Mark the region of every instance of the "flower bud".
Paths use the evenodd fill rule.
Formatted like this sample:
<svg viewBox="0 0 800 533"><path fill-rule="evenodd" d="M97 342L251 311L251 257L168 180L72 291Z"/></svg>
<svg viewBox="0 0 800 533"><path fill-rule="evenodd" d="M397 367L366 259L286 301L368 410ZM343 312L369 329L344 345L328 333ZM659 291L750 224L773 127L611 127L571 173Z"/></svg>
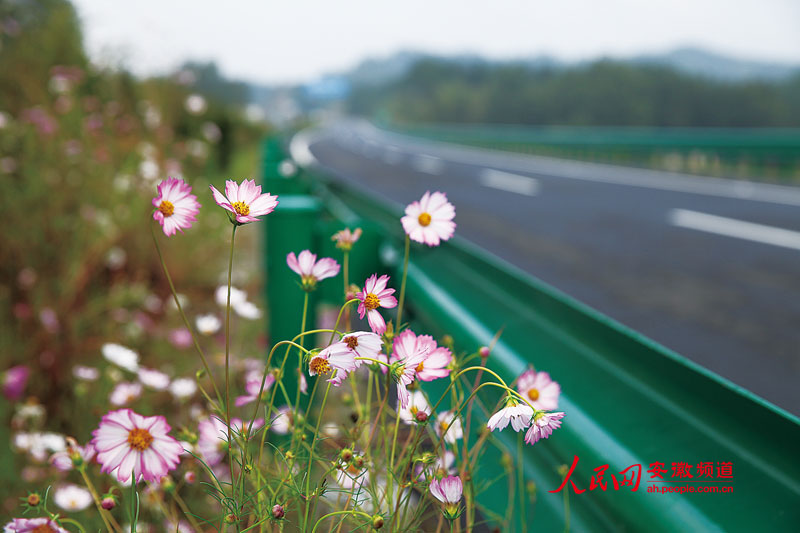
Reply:
<svg viewBox="0 0 800 533"><path fill-rule="evenodd" d="M173 493L175 489L175 484L170 476L165 476L161 478L161 486L164 491L169 494Z"/></svg>
<svg viewBox="0 0 800 533"><path fill-rule="evenodd" d="M117 503L115 497L109 494L105 495L101 501L101 505L103 509L109 511L115 508Z"/></svg>
<svg viewBox="0 0 800 533"><path fill-rule="evenodd" d="M224 521L227 523L231 524L236 522L237 520L236 516L233 514L228 514L227 516L226 514Z"/></svg>
<svg viewBox="0 0 800 533"><path fill-rule="evenodd" d="M353 457L353 452L349 448L345 448L341 450L340 455L340 460L345 463L349 462Z"/></svg>
<svg viewBox="0 0 800 533"><path fill-rule="evenodd" d="M373 529L378 530L382 528L384 524L384 519L382 516L378 515L374 515L372 519L372 525Z"/></svg>
<svg viewBox="0 0 800 533"><path fill-rule="evenodd" d="M26 499L26 504L30 507L35 507L39 505L41 501L39 494L34 492L35 493L29 493Z"/></svg>
<svg viewBox="0 0 800 533"><path fill-rule="evenodd" d="M490 350L487 346L483 346L479 348L479 353L482 358L488 358L490 354Z"/></svg>
<svg viewBox="0 0 800 533"><path fill-rule="evenodd" d="M428 419L428 414L424 411L421 410L416 413L415 417L418 423L425 423Z"/></svg>
<svg viewBox="0 0 800 533"><path fill-rule="evenodd" d="M272 507L272 515L274 519L279 520L285 517L285 511L282 505L277 504Z"/></svg>
<svg viewBox="0 0 800 533"><path fill-rule="evenodd" d="M363 468L365 461L363 456L355 456L352 461L355 467L359 469Z"/></svg>
<svg viewBox="0 0 800 533"><path fill-rule="evenodd" d="M184 481L188 484L194 484L196 481L196 473L192 471L186 471L184 475Z"/></svg>

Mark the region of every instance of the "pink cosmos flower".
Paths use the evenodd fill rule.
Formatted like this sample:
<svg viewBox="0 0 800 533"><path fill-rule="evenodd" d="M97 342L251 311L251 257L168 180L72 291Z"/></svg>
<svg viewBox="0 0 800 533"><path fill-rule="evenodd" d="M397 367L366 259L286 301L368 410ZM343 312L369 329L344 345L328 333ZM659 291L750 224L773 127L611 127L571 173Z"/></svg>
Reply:
<svg viewBox="0 0 800 533"><path fill-rule="evenodd" d="M140 397L142 392L142 385L139 383L119 382L112 391L109 397L109 402L115 406L122 406L132 403Z"/></svg>
<svg viewBox="0 0 800 533"><path fill-rule="evenodd" d="M198 438L197 447L198 455L210 466L216 465L222 461L225 455L227 448L228 427L223 420L216 416L212 416L207 419L202 421L198 425ZM238 418L231 418L231 436L235 442L236 435L240 435L244 436L249 426L249 421L244 421ZM252 431L254 432L264 424L264 420L260 418L254 421Z"/></svg>
<svg viewBox="0 0 800 533"><path fill-rule="evenodd" d="M308 250L303 250L297 257L293 251L287 255L287 264L291 270L301 276L302 287L306 290L312 290L316 287L316 283L324 279L336 276L339 272L340 268L339 264L332 258L322 258L317 261L317 256Z"/></svg>
<svg viewBox="0 0 800 533"><path fill-rule="evenodd" d="M277 409L277 413L273 417L270 427L270 430L277 434L282 435L288 434L293 427L294 420L293 419L293 410L287 406L282 406Z"/></svg>
<svg viewBox="0 0 800 533"><path fill-rule="evenodd" d="M539 410L552 410L557 408L561 389L559 384L551 379L547 372L540 372L530 369L525 372L518 378L517 385L518 392L529 400L534 409Z"/></svg>
<svg viewBox="0 0 800 533"><path fill-rule="evenodd" d="M30 370L27 366L19 365L11 368L6 371L3 377L2 388L3 393L9 401L15 401L21 398L25 390L29 378Z"/></svg>
<svg viewBox="0 0 800 533"><path fill-rule="evenodd" d="M343 335L341 340L354 354L355 358L361 358L378 359L382 346L381 338L377 334L370 332L354 332ZM356 359L355 362L358 369L365 361L362 359Z"/></svg>
<svg viewBox="0 0 800 533"><path fill-rule="evenodd" d="M383 275L379 278L374 274L365 281L364 289L356 294L356 298L360 300L358 307L359 318L363 319L366 313L371 330L381 336L386 330L386 325L385 321L377 309L380 307L387 308L393 308L397 306L397 301L395 297L391 295L396 291L385 287L390 279L388 275Z"/></svg>
<svg viewBox="0 0 800 533"><path fill-rule="evenodd" d="M170 471L177 467L184 450L178 441L168 435L171 428L163 416L144 417L129 409L120 409L106 414L102 419L98 428L92 432L94 437L91 443L97 452L97 460L102 466L101 471L115 475L120 482L125 483L133 476L135 482L143 479L149 482L157 482Z"/></svg>
<svg viewBox="0 0 800 533"><path fill-rule="evenodd" d="M318 375L328 375L335 371L335 375L327 381L339 387L349 373L357 369L358 365L355 359L355 352L344 342L338 342L329 346L313 356L309 362L309 373L311 376Z"/></svg>
<svg viewBox="0 0 800 533"><path fill-rule="evenodd" d="M405 353L420 352L425 353L425 358L419 363L415 369L417 379L424 381L430 381L448 376L450 371L447 367L450 363L452 359L451 351L444 347L438 347L433 337L426 335L421 335L417 336L410 330L406 330L400 335L404 335L403 340ZM397 359L397 355L393 352L392 359Z"/></svg>
<svg viewBox="0 0 800 533"><path fill-rule="evenodd" d="M54 521L46 517L32 519L26 518L15 518L4 526L4 533L69 533L69 531L61 527Z"/></svg>
<svg viewBox="0 0 800 533"><path fill-rule="evenodd" d="M405 215L401 220L404 230L411 240L433 246L439 245L441 241L450 239L453 235L456 225L453 221L455 214L454 206L448 202L446 195L440 191L432 194L428 191L423 196L420 201L416 201L408 205L405 210Z"/></svg>
<svg viewBox="0 0 800 533"><path fill-rule="evenodd" d="M235 400L235 406L240 407L248 404L258 399L262 381L263 377L263 371L252 371L247 373L245 387L246 395L239 396ZM263 391L267 391L275 382L275 376L270 372L266 377L264 381Z"/></svg>
<svg viewBox="0 0 800 533"><path fill-rule="evenodd" d="M459 503L462 497L463 487L460 477L456 476L447 476L440 481L434 477L429 486L430 493L437 499L445 504L445 516L449 519L453 519L457 517Z"/></svg>
<svg viewBox="0 0 800 533"><path fill-rule="evenodd" d="M525 442L532 445L536 443L539 439L547 438L551 435L553 431L561 426L561 420L566 414L562 412L549 412L539 411L534 416L533 421L525 436Z"/></svg>
<svg viewBox="0 0 800 533"><path fill-rule="evenodd" d="M351 232L350 228L346 228L339 231L332 236L332 240L336 243L336 247L341 250L349 252L353 248L354 243L358 241L362 233L362 228L357 228Z"/></svg>
<svg viewBox="0 0 800 533"><path fill-rule="evenodd" d="M417 338L413 331L407 329L395 337L393 344L393 357L397 359L396 367L393 368L394 376L397 382L398 401L400 405L401 409L407 409L410 399L410 395L406 386L413 382L416 376L416 368L424 361L428 354L427 351L430 345L417 343Z"/></svg>
<svg viewBox="0 0 800 533"><path fill-rule="evenodd" d="M80 446L76 444L70 445L66 450L62 450L55 453L50 457L49 462L58 470L64 472L71 471L75 465L77 459L78 463L87 463L91 461L95 455L95 451L90 442L85 446Z"/></svg>
<svg viewBox="0 0 800 533"><path fill-rule="evenodd" d="M191 332L185 328L177 328L169 331L168 339L171 344L177 348L184 349L191 347L193 343Z"/></svg>
<svg viewBox="0 0 800 533"><path fill-rule="evenodd" d="M156 390L165 390L169 387L170 379L168 375L156 369L147 368L141 367L137 372L137 376L140 382L147 387Z"/></svg>
<svg viewBox="0 0 800 533"><path fill-rule="evenodd" d="M160 223L166 236L170 236L175 234L178 230L182 231L191 227L201 206L197 200L196 196L191 194L192 188L182 179L169 177L158 185L158 195L151 201L156 209L153 214L153 218Z"/></svg>
<svg viewBox="0 0 800 533"><path fill-rule="evenodd" d="M254 180L244 180L240 185L230 179L226 181L225 196L213 186L210 186L215 202L226 210L230 212L236 223L243 224L259 221L258 217L272 212L278 204L277 196L273 196L268 193L262 193L262 187L256 185Z"/></svg>
<svg viewBox="0 0 800 533"><path fill-rule="evenodd" d="M509 396L504 407L492 416L489 420L487 425L489 429L493 431L496 429L503 430L510 422L514 431L518 432L528 427L534 414L533 409L528 405L520 402Z"/></svg>

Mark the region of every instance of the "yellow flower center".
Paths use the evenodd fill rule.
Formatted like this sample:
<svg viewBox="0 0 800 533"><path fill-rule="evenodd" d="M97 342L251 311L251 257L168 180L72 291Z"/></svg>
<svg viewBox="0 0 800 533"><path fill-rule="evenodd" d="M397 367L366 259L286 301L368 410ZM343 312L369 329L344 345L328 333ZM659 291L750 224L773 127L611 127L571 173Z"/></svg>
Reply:
<svg viewBox="0 0 800 533"><path fill-rule="evenodd" d="M418 217L418 221L420 225L424 227L429 225L431 222L432 218L430 214L426 213L421 213Z"/></svg>
<svg viewBox="0 0 800 533"><path fill-rule="evenodd" d="M450 424L446 422L441 422L440 424L440 428L442 432L444 432L448 430Z"/></svg>
<svg viewBox="0 0 800 533"><path fill-rule="evenodd" d="M233 208L237 214L245 216L249 214L250 210L249 205L243 202L239 201L232 204Z"/></svg>
<svg viewBox="0 0 800 533"><path fill-rule="evenodd" d="M364 304L367 310L372 310L377 309L380 305L380 300L374 293L370 293L365 297Z"/></svg>
<svg viewBox="0 0 800 533"><path fill-rule="evenodd" d="M539 397L540 394L538 390L534 388L532 388L528 390L527 395L531 401L537 401Z"/></svg>
<svg viewBox="0 0 800 533"><path fill-rule="evenodd" d="M419 363L419 364L415 369L418 373L423 371L424 367L424 361L423 361Z"/></svg>
<svg viewBox="0 0 800 533"><path fill-rule="evenodd" d="M351 349L355 349L358 345L358 338L354 336L349 336L351 337L345 337L344 341L350 350Z"/></svg>
<svg viewBox="0 0 800 533"><path fill-rule="evenodd" d="M326 375L330 373L332 369L330 365L327 360L321 357L315 357L310 361L309 365L311 370L317 374L322 375Z"/></svg>
<svg viewBox="0 0 800 533"><path fill-rule="evenodd" d="M127 441L131 448L137 451L142 452L149 448L154 438L149 432L148 430L140 428L135 428L129 432Z"/></svg>
<svg viewBox="0 0 800 533"><path fill-rule="evenodd" d="M414 405L411 405L410 408L410 413L415 417L418 411L418 407Z"/></svg>
<svg viewBox="0 0 800 533"><path fill-rule="evenodd" d="M164 200L159 204L158 210L166 217L172 216L174 212L174 205L170 201Z"/></svg>

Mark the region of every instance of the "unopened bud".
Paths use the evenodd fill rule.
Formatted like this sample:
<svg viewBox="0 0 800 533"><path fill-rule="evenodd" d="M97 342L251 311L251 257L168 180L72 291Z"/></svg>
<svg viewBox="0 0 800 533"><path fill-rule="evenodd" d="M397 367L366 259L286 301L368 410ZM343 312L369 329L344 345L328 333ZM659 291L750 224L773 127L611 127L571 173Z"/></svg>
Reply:
<svg viewBox="0 0 800 533"><path fill-rule="evenodd" d="M558 467L558 471L561 476L565 478L569 471L569 468L564 464L563 464Z"/></svg>
<svg viewBox="0 0 800 533"><path fill-rule="evenodd" d="M346 463L350 461L353 457L353 451L348 448L343 448L340 453L340 457L341 461Z"/></svg>
<svg viewBox="0 0 800 533"><path fill-rule="evenodd" d="M443 345L452 348L453 344L454 344L454 340L452 336L448 334L447 334L443 336L441 340Z"/></svg>
<svg viewBox="0 0 800 533"><path fill-rule="evenodd" d="M421 410L416 413L415 417L417 421L417 422L422 423L426 422L428 419L428 414L424 411Z"/></svg>
<svg viewBox="0 0 800 533"><path fill-rule="evenodd" d="M175 484L172 479L168 476L161 477L161 487L166 493L170 493L174 492L175 488Z"/></svg>
<svg viewBox="0 0 800 533"><path fill-rule="evenodd" d="M488 358L490 354L490 350L487 346L483 346L479 348L479 353L482 358Z"/></svg>
<svg viewBox="0 0 800 533"><path fill-rule="evenodd" d="M273 506L272 511L272 515L274 519L279 520L285 517L285 511L282 505L277 504Z"/></svg>
<svg viewBox="0 0 800 533"><path fill-rule="evenodd" d="M365 461L363 456L355 456L352 461L355 466L360 469L363 468L364 464Z"/></svg>
<svg viewBox="0 0 800 533"><path fill-rule="evenodd" d="M513 459L511 455L507 453L504 453L501 460L501 463L504 468L511 468L513 465Z"/></svg>
<svg viewBox="0 0 800 533"><path fill-rule="evenodd" d="M233 514L229 514L225 516L225 522L230 524L236 522L237 520L236 516Z"/></svg>
<svg viewBox="0 0 800 533"><path fill-rule="evenodd" d="M113 495L106 495L101 501L101 505L103 509L109 511L115 508L117 503Z"/></svg>
<svg viewBox="0 0 800 533"><path fill-rule="evenodd" d="M377 530L381 529L384 525L384 519L383 517L379 515L375 515L372 519L372 525L373 529Z"/></svg>
<svg viewBox="0 0 800 533"><path fill-rule="evenodd" d="M41 499L38 493L31 493L27 496L26 501L27 505L31 507L35 507L39 505L41 501Z"/></svg>
<svg viewBox="0 0 800 533"><path fill-rule="evenodd" d="M196 473L192 471L186 471L184 475L184 481L188 484L194 484L196 481Z"/></svg>

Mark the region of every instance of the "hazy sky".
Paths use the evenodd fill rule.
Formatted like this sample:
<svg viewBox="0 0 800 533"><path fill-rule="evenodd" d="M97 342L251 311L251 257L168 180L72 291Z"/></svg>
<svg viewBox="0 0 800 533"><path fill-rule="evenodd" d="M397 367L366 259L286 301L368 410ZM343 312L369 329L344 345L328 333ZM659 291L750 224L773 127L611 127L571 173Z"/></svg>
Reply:
<svg viewBox="0 0 800 533"><path fill-rule="evenodd" d="M162 73L173 69L186 59L215 60L227 76L270 83L307 81L323 73L347 69L366 57L381 57L402 49L448 54L472 52L496 59L548 54L564 59L584 59L603 55L628 56L692 45L739 57L800 63L800 0L401 0L390 2L383 0L285 0L281 2L269 0L140 0L133 2L98 0L74 0L85 27L88 48L94 60L120 62L138 73Z"/></svg>

